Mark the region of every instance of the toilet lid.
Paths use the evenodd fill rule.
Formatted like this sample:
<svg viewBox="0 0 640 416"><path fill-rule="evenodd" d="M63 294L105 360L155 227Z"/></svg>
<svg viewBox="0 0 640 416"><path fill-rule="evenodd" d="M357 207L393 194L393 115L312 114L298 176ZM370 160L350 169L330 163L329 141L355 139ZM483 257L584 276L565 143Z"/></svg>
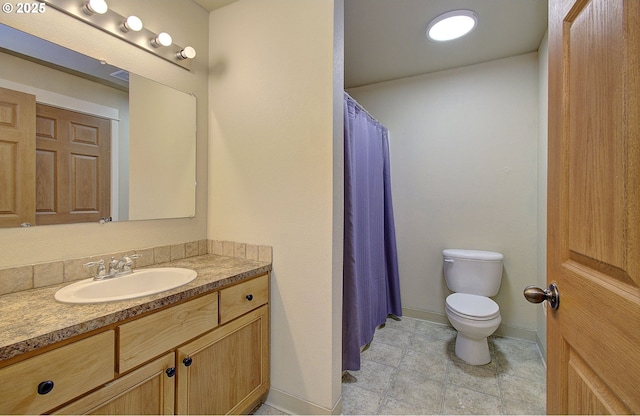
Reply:
<svg viewBox="0 0 640 416"><path fill-rule="evenodd" d="M489 320L499 315L499 305L491 299L487 297L470 294L460 293L455 293L450 295L446 299L446 303L450 310L471 319L476 319Z"/></svg>

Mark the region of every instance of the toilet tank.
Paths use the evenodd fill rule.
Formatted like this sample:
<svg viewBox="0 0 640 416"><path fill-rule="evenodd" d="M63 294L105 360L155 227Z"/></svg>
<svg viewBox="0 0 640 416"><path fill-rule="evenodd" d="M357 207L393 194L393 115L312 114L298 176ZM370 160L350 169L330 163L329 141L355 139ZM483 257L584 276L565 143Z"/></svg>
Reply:
<svg viewBox="0 0 640 416"><path fill-rule="evenodd" d="M461 249L446 249L442 252L444 260L444 273L447 286L452 292L473 294L477 295L490 297L494 296L498 293L501 283L504 257L501 253L488 251Z"/></svg>

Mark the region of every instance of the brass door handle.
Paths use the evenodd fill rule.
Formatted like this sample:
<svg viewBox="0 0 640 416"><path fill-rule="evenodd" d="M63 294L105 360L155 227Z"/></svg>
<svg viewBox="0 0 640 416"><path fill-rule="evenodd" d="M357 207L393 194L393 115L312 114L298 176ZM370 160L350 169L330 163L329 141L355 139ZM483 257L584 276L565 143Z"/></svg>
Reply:
<svg viewBox="0 0 640 416"><path fill-rule="evenodd" d="M524 296L529 302L534 303L540 303L546 300L549 304L552 309L555 310L559 309L560 296L558 288L555 283L551 283L547 289L542 289L535 286L527 286L524 290Z"/></svg>

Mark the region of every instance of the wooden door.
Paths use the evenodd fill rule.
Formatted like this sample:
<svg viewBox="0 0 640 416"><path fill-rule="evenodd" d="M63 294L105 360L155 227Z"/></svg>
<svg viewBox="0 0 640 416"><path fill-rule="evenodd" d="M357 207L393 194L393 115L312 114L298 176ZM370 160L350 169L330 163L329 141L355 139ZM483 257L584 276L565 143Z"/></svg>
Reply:
<svg viewBox="0 0 640 416"><path fill-rule="evenodd" d="M234 414L245 413L253 409L268 391L269 387L269 325L268 321L269 309L267 305L256 309L178 349L177 354L177 379L176 408L177 414ZM188 366L183 363L186 358L191 360Z"/></svg>
<svg viewBox="0 0 640 416"><path fill-rule="evenodd" d="M550 0L549 17L549 100L548 281L557 283L560 293L559 309L548 313L548 361L547 412L569 414L640 413L640 0Z"/></svg>
<svg viewBox="0 0 640 416"><path fill-rule="evenodd" d="M96 116L92 116L37 103L36 128L36 224L64 224L82 222L97 222L104 217L110 217L110 179L111 175L110 138L110 121Z"/></svg>
<svg viewBox="0 0 640 416"><path fill-rule="evenodd" d="M36 107L35 96L12 90L0 88L0 227L12 227L19 226L24 223L35 224L35 116Z"/></svg>

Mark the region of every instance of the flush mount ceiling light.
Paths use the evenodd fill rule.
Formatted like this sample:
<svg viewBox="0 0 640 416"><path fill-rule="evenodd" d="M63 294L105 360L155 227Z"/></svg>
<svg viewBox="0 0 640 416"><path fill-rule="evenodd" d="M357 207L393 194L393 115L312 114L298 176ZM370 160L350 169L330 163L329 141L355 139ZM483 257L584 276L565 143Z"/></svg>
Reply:
<svg viewBox="0 0 640 416"><path fill-rule="evenodd" d="M478 17L476 13L470 10L455 10L440 15L432 20L427 27L427 36L430 40L437 41L446 41L456 39L465 35L472 31L477 25L478 21Z"/></svg>

